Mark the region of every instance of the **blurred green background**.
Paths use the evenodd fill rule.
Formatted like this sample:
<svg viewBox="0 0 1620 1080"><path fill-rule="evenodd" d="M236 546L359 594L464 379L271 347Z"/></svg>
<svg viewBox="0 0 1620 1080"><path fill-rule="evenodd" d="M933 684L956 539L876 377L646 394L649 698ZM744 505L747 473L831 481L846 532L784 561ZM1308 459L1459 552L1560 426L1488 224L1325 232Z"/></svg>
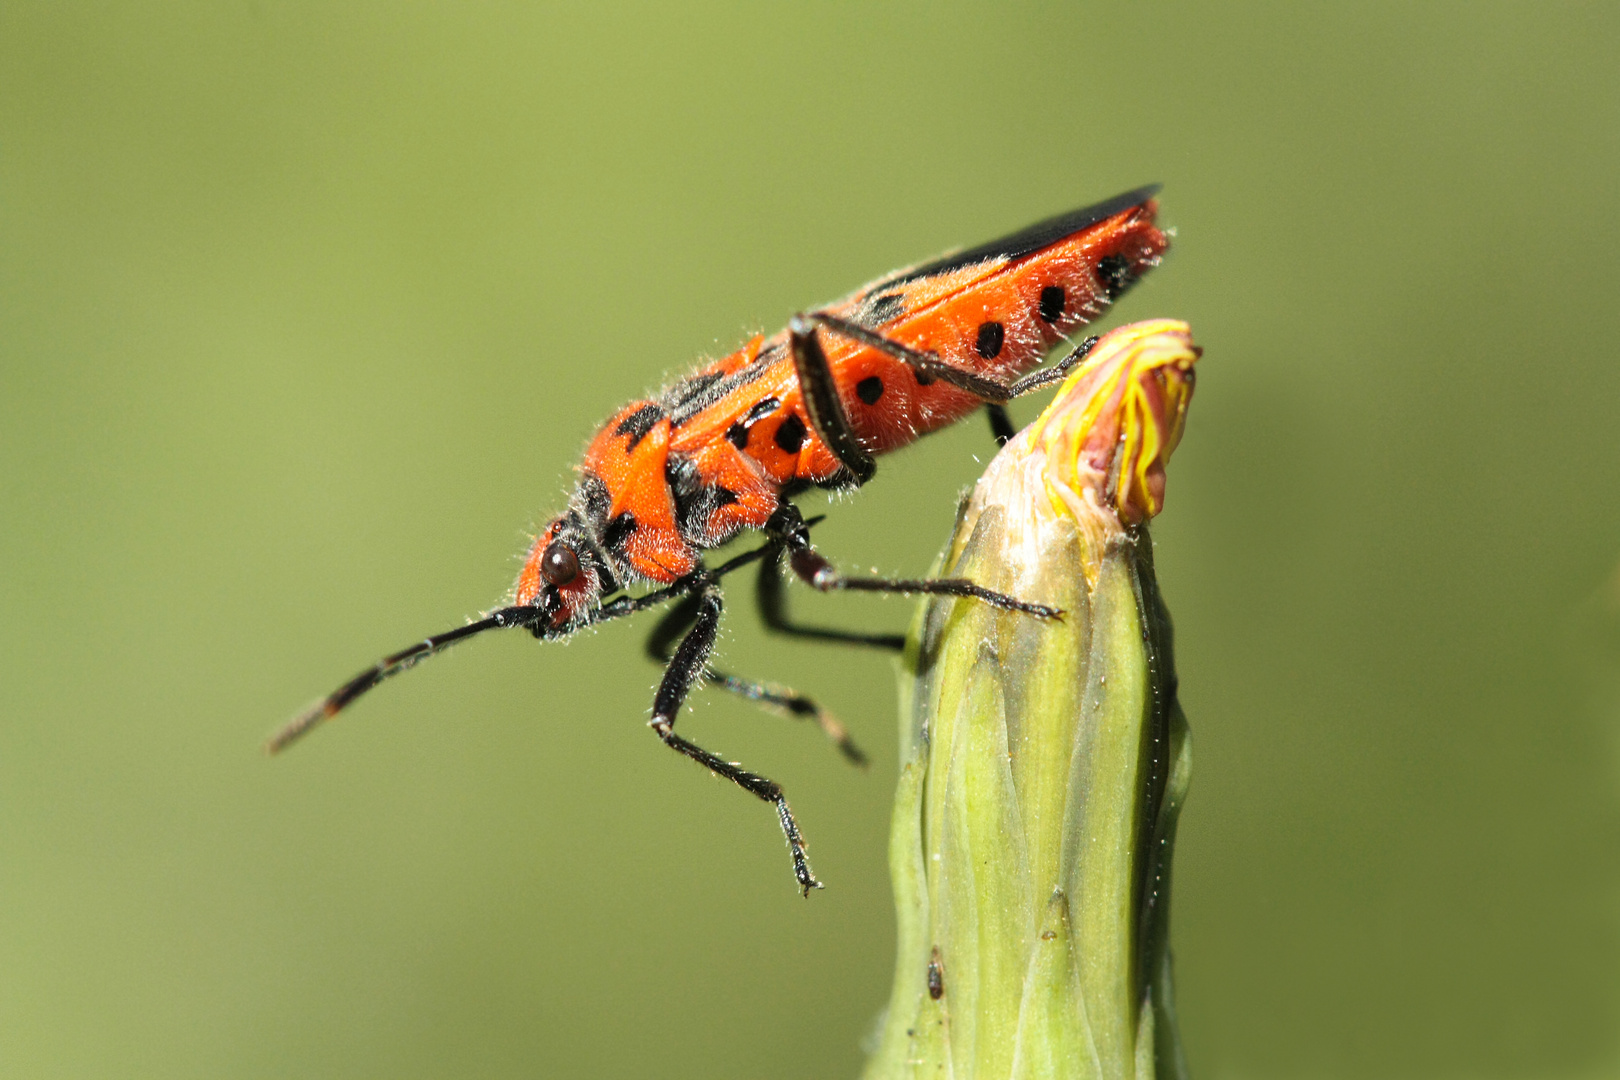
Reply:
<svg viewBox="0 0 1620 1080"><path fill-rule="evenodd" d="M1184 316L1208 352L1156 539L1197 752L1180 847L1174 928L1187 1050L1197 1077L1620 1076L1620 364L1615 357L1620 11L1608 4L602 6L542 4L10 3L0 7L0 1073L7 1077L853 1076L889 980L893 933L884 851L894 764L894 679L887 659L763 639L739 588L722 645L728 664L817 693L876 754L869 774L848 770L815 732L703 694L684 729L786 785L829 889L801 902L768 810L665 751L643 725L656 672L638 652L645 625L615 625L565 646L488 639L411 673L282 760L260 757L259 740L300 706L379 655L496 602L514 574L527 529L560 506L582 440L620 402L888 269L1153 180L1177 245L1113 319ZM817 534L844 564L914 572L929 564L991 443L978 420L898 455ZM803 596L798 609L825 620L903 626L906 603Z"/></svg>

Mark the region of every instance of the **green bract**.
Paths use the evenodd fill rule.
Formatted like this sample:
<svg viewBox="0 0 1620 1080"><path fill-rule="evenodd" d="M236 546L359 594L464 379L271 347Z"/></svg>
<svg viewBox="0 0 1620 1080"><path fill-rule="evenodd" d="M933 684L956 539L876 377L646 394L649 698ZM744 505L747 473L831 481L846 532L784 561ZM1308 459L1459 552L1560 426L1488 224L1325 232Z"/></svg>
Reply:
<svg viewBox="0 0 1620 1080"><path fill-rule="evenodd" d="M907 1077L1181 1077L1185 1073L1176 1030L1167 939L1170 859L1175 823L1189 781L1190 745L1176 693L1168 616L1158 594L1145 520L1163 504L1163 465L1180 434L1197 354L1183 324L1162 322L1124 327L1103 340L1044 416L1002 450L965 506L942 573L1065 610L1062 621L1045 621L970 600L932 598L923 604L904 660L901 769L889 852L899 919L898 967L880 1046L867 1067L867 1080Z"/></svg>

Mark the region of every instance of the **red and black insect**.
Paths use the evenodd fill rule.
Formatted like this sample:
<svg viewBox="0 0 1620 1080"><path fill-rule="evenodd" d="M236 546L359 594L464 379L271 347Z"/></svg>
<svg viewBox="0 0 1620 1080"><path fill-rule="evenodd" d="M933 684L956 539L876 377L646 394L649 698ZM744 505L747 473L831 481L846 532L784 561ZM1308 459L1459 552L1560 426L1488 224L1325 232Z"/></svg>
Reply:
<svg viewBox="0 0 1620 1080"><path fill-rule="evenodd" d="M1059 343L1100 314L1163 255L1169 240L1154 224L1156 187L1147 187L1044 221L1002 239L890 275L833 304L794 317L785 330L747 345L614 415L589 444L569 507L536 538L508 604L465 626L431 637L376 663L286 726L268 745L279 750L380 682L456 642L493 629L522 628L545 640L663 604L674 604L648 639L648 651L667 666L654 699L651 726L666 745L775 806L802 892L817 887L796 822L778 785L674 734L676 714L699 679L819 723L852 760L861 756L839 726L807 697L724 674L709 665L722 609L720 581L741 566L759 563L759 606L767 627L780 633L896 649L900 637L810 628L789 622L783 600L781 562L818 591L856 590L967 597L1039 617L1058 617L1059 610L993 592L961 579L903 580L844 576L811 546L808 523L791 499L810 488L855 488L874 477L874 459L985 407L998 441L1013 433L1002 403L1062 379L1097 339L1088 339L1054 365L1026 375ZM750 530L763 533L764 545L709 568L702 555ZM638 596L625 590L642 582L657 587Z"/></svg>

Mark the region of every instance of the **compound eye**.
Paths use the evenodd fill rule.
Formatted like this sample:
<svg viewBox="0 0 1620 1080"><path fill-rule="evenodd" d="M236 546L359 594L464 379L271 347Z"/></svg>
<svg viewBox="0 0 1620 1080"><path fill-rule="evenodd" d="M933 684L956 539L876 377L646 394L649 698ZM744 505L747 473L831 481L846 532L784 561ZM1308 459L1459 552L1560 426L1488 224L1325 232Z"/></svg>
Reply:
<svg viewBox="0 0 1620 1080"><path fill-rule="evenodd" d="M552 586L564 586L573 581L579 574L580 566L576 552L568 545L559 541L553 541L545 550L541 559L540 574Z"/></svg>

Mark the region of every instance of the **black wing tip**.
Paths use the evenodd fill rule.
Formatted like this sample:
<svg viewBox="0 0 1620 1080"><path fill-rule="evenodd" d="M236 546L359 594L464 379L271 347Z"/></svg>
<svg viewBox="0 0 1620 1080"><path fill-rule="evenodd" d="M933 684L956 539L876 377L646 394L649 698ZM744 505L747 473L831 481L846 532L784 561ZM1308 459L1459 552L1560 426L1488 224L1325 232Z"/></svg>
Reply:
<svg viewBox="0 0 1620 1080"><path fill-rule="evenodd" d="M1101 217L1107 217L1131 207L1145 204L1156 197L1162 191L1163 183L1153 182L1123 193L1102 203L1099 207L1113 204L1118 208L1111 212L1102 214Z"/></svg>
<svg viewBox="0 0 1620 1080"><path fill-rule="evenodd" d="M1145 204L1161 191L1162 183L1150 183L1075 210L1046 219L1016 233L1013 237L1028 237L1032 243L1036 237L1047 235L1056 240L1106 220L1128 209Z"/></svg>
<svg viewBox="0 0 1620 1080"><path fill-rule="evenodd" d="M1029 255L1129 209L1146 203L1161 190L1162 184L1154 183L1139 187L1093 204L1043 220L1007 236L892 275L872 285L865 291L869 294L911 281L944 273L993 258L1015 259Z"/></svg>
<svg viewBox="0 0 1620 1080"><path fill-rule="evenodd" d="M1119 200L1129 200L1128 205L1144 202L1155 196L1162 190L1163 186L1162 182L1152 182L1115 197Z"/></svg>

